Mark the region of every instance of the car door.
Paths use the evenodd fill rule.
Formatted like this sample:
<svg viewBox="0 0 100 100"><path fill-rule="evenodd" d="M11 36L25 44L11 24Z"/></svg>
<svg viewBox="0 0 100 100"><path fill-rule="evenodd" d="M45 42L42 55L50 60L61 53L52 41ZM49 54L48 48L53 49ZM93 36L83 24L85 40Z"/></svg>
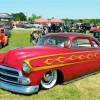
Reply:
<svg viewBox="0 0 100 100"><path fill-rule="evenodd" d="M74 62L73 67L73 72L74 78L75 78L88 74L92 73L96 71L99 71L99 59L100 49L99 51L97 47L93 47L91 43L90 44L90 40L86 38L87 39L80 38L78 38L74 40L72 45L71 52L73 52L72 56L73 64Z"/></svg>

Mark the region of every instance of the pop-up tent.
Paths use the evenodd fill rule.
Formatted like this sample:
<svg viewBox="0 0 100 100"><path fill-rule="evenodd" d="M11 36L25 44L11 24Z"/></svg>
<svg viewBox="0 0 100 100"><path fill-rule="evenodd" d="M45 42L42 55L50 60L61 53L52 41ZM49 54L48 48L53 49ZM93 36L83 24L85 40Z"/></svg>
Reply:
<svg viewBox="0 0 100 100"><path fill-rule="evenodd" d="M60 19L56 18L52 18L54 19L49 20L49 22L54 23L64 23L64 21Z"/></svg>
<svg viewBox="0 0 100 100"><path fill-rule="evenodd" d="M35 19L34 22L37 23L47 23L49 21L47 19L43 18L37 18L39 19Z"/></svg>

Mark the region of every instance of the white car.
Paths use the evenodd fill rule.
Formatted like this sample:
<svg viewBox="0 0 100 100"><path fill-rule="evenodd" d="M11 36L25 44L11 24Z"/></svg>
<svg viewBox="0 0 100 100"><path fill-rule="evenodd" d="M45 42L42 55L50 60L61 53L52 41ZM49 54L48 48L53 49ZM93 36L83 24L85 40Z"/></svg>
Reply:
<svg viewBox="0 0 100 100"><path fill-rule="evenodd" d="M39 27L43 28L43 25L41 24L34 23L33 26L33 28L38 28Z"/></svg>

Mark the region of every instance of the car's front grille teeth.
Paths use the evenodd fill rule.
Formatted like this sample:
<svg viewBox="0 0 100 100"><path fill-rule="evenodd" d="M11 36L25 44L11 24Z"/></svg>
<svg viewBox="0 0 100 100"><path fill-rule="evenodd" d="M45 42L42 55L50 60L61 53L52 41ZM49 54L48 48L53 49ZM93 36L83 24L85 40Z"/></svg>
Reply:
<svg viewBox="0 0 100 100"><path fill-rule="evenodd" d="M15 71L5 69L1 68L0 67L0 72L8 74L13 74L11 75L19 76L19 73Z"/></svg>
<svg viewBox="0 0 100 100"><path fill-rule="evenodd" d="M18 79L22 76L21 72L16 69L7 67L8 66L1 66L0 64L0 80L3 81L10 83L16 84L20 84L18 81Z"/></svg>

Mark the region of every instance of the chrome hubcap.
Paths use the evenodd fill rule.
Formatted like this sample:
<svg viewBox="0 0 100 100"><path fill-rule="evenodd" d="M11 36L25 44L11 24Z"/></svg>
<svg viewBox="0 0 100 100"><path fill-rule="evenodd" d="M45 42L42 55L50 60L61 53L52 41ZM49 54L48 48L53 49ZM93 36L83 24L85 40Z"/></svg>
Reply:
<svg viewBox="0 0 100 100"><path fill-rule="evenodd" d="M49 74L45 74L43 78L44 78L44 81L49 81L51 77L51 75Z"/></svg>
<svg viewBox="0 0 100 100"><path fill-rule="evenodd" d="M43 79L44 82L50 82L51 81L53 77L53 73L50 71L51 72L46 72L48 73L44 74Z"/></svg>

